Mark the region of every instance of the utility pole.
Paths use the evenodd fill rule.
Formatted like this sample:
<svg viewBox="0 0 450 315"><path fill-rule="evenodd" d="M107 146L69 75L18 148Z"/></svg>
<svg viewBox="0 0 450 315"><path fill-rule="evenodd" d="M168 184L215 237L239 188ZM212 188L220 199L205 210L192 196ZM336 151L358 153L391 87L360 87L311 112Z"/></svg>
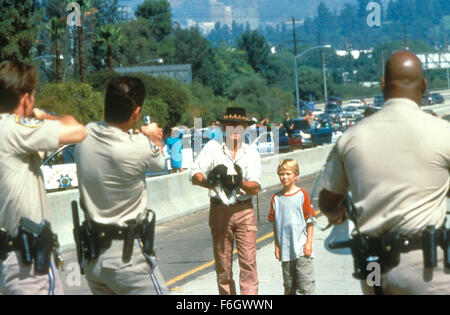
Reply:
<svg viewBox="0 0 450 315"><path fill-rule="evenodd" d="M285 42L293 42L294 46L294 56L298 55L297 54L297 42L302 42L301 40L297 40L296 37L296 21L299 21L300 23L300 20L296 20L293 16L289 22L292 22L293 26L293 40L291 41L289 40Z"/></svg>

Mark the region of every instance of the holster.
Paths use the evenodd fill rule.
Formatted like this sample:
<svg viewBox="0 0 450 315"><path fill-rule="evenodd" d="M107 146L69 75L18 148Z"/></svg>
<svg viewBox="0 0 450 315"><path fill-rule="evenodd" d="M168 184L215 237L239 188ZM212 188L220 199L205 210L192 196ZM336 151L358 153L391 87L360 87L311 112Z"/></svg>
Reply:
<svg viewBox="0 0 450 315"><path fill-rule="evenodd" d="M90 220L85 220L82 224L80 231L80 235L83 255L85 259L89 260L98 258L100 254L100 247L101 249L100 243L99 236L94 226L94 222Z"/></svg>
<svg viewBox="0 0 450 315"><path fill-rule="evenodd" d="M155 229L156 215L154 211L149 209L148 209L146 217L142 223L141 231L141 235L140 236L143 248L143 251L146 255L153 256L155 255L155 251L154 247L155 241ZM149 217L151 214L151 220Z"/></svg>
<svg viewBox="0 0 450 315"><path fill-rule="evenodd" d="M0 260L6 260L9 251L8 246L9 248L9 237L7 232L4 228L0 228Z"/></svg>
<svg viewBox="0 0 450 315"><path fill-rule="evenodd" d="M18 235L18 247L21 255L22 261L25 265L30 265L34 261L34 265L36 273L47 273L50 267L51 255L55 248L55 237L51 230L50 223L44 219L41 224L37 224L27 218L21 217Z"/></svg>

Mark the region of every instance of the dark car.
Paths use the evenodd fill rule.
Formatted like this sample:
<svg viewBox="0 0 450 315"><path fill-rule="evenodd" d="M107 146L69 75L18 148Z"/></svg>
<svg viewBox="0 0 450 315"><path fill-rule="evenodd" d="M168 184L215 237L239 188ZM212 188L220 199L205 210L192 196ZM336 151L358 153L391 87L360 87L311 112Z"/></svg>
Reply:
<svg viewBox="0 0 450 315"><path fill-rule="evenodd" d="M385 99L384 101L384 96L380 95L379 96L375 96L374 98L374 102L373 106L378 109L382 109L380 108L384 105Z"/></svg>
<svg viewBox="0 0 450 315"><path fill-rule="evenodd" d="M342 98L340 97L334 96L330 96L328 99L326 104L328 105L329 104L336 104L342 106Z"/></svg>
<svg viewBox="0 0 450 315"><path fill-rule="evenodd" d="M312 146L311 134L311 130L310 125L308 121L302 118L292 119L294 126L291 139L292 138L300 138L302 147L308 147Z"/></svg>
<svg viewBox="0 0 450 315"><path fill-rule="evenodd" d="M423 106L434 105L435 103L434 99L429 91L425 92L421 99L421 104L419 105Z"/></svg>
<svg viewBox="0 0 450 315"><path fill-rule="evenodd" d="M432 93L431 95L433 99L435 104L443 104L445 101L444 97L439 93Z"/></svg>
<svg viewBox="0 0 450 315"><path fill-rule="evenodd" d="M341 106L339 104L327 103L325 109L324 113L328 115L329 116L331 120L339 120L344 114L343 115L343 110Z"/></svg>

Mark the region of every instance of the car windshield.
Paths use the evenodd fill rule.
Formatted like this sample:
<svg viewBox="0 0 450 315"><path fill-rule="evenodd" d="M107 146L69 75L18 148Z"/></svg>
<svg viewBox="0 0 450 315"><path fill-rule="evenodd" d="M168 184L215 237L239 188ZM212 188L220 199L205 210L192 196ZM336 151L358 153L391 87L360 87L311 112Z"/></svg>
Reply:
<svg viewBox="0 0 450 315"><path fill-rule="evenodd" d="M299 130L309 130L310 128L309 122L305 120L295 120L294 123L294 129Z"/></svg>
<svg viewBox="0 0 450 315"><path fill-rule="evenodd" d="M75 156L74 152L75 146L71 145L66 147L62 150L60 150L54 153L47 158L48 159L41 164L45 165L48 165L65 164L75 163Z"/></svg>
<svg viewBox="0 0 450 315"><path fill-rule="evenodd" d="M328 104L327 107L327 109L325 110L330 111L335 111L339 110L339 105L333 104Z"/></svg>

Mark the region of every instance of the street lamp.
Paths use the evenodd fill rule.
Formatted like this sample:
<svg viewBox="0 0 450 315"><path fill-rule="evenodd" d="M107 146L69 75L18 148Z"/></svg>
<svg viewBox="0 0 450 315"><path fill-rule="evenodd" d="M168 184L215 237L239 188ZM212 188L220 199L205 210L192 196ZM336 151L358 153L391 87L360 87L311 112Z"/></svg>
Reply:
<svg viewBox="0 0 450 315"><path fill-rule="evenodd" d="M159 64L163 64L164 62L165 61L161 58L157 58L155 59L149 59L144 61L137 64L135 65L141 65L147 63L155 62Z"/></svg>
<svg viewBox="0 0 450 315"><path fill-rule="evenodd" d="M298 117L300 117L300 113L299 96L298 76L297 62L297 58L301 57L302 56L310 51L314 49L323 48L331 48L331 45L322 45L318 46L312 47L308 49L300 54L294 57L295 73L296 93L296 103L298 115Z"/></svg>

